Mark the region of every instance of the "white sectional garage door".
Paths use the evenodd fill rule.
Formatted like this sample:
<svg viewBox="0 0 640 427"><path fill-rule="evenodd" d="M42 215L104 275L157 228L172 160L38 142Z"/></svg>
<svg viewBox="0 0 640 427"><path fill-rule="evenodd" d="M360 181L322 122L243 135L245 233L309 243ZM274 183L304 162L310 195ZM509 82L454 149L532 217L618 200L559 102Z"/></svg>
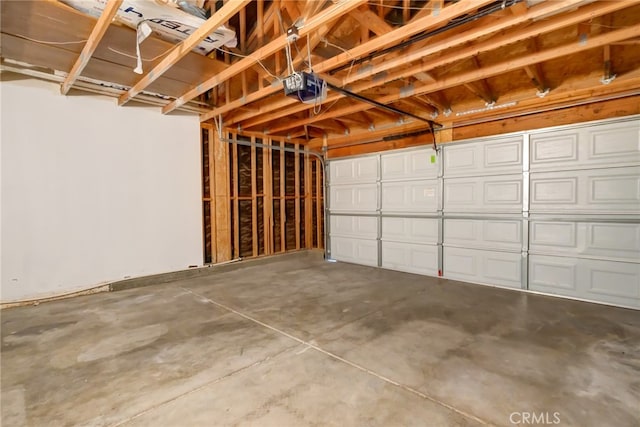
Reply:
<svg viewBox="0 0 640 427"><path fill-rule="evenodd" d="M381 154L381 266L390 269L429 275L437 275L439 270L438 259L439 215L440 198L439 167L436 154L432 149L424 148L421 149Z"/></svg>
<svg viewBox="0 0 640 427"><path fill-rule="evenodd" d="M468 143L444 147L444 206L443 271L446 278L517 288L523 288L523 228L522 223L523 201L523 135L505 138L480 140Z"/></svg>
<svg viewBox="0 0 640 427"><path fill-rule="evenodd" d="M529 289L544 292L621 305L640 307L640 226L638 217L640 210L640 122L637 120L551 132L542 132L531 135L530 183L531 187L529 252Z"/></svg>
<svg viewBox="0 0 640 427"><path fill-rule="evenodd" d="M330 257L338 260L476 283L520 289L630 307L640 308L640 117L624 119L446 144L437 154L430 148L400 150L374 155L330 161L329 172Z"/></svg>
<svg viewBox="0 0 640 427"><path fill-rule="evenodd" d="M329 194L330 206L329 226L330 250L332 257L338 260L373 266L378 266L379 238L379 155L358 158L341 160L330 163L330 171L331 182Z"/></svg>

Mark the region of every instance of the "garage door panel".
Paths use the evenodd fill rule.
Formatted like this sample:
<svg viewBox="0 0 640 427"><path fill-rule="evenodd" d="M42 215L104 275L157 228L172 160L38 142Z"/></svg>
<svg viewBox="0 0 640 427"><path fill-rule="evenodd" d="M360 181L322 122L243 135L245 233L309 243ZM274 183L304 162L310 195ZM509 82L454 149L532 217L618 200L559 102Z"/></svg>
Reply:
<svg viewBox="0 0 640 427"><path fill-rule="evenodd" d="M374 239L362 239L350 237L337 237L331 236L331 257L336 260L371 266L377 266L378 260L378 242Z"/></svg>
<svg viewBox="0 0 640 427"><path fill-rule="evenodd" d="M531 173L531 194L530 209L531 213L542 212L562 212L570 210L571 212L617 214L640 213L640 167L623 167L623 168L578 170L572 171Z"/></svg>
<svg viewBox="0 0 640 427"><path fill-rule="evenodd" d="M471 219L444 219L444 239L443 244L446 246L457 246L471 248L496 249L505 250L520 251L522 247L522 222L519 220L493 220Z"/></svg>
<svg viewBox="0 0 640 427"><path fill-rule="evenodd" d="M430 245L390 242L382 241L382 267L394 270L437 276L438 270L438 249L436 245Z"/></svg>
<svg viewBox="0 0 640 427"><path fill-rule="evenodd" d="M445 147L444 158L444 177L479 176L491 174L505 174L518 172L522 171L522 136L476 141L465 144Z"/></svg>
<svg viewBox="0 0 640 427"><path fill-rule="evenodd" d="M640 160L640 121L636 120L622 123L607 124L575 129L546 132L531 135L530 139L531 143L530 147L531 171L590 168L597 167L606 167L611 165L622 166L637 164Z"/></svg>
<svg viewBox="0 0 640 427"><path fill-rule="evenodd" d="M538 291L602 302L635 307L640 307L640 264L635 263L601 260L556 257L539 255L530 255L529 282L530 289Z"/></svg>
<svg viewBox="0 0 640 427"><path fill-rule="evenodd" d="M522 278L522 257L520 253L513 253L449 247L444 247L444 276L449 279L462 280L476 283L496 285L520 289Z"/></svg>
<svg viewBox="0 0 640 427"><path fill-rule="evenodd" d="M513 213L522 211L522 174L515 175L493 176L470 178L450 178L444 180L444 211L452 213L477 212Z"/></svg>
<svg viewBox="0 0 640 427"><path fill-rule="evenodd" d="M613 163L622 161L627 162L631 161L640 162L640 121L636 121L623 124L609 125L599 127L592 130L587 130L589 144L588 159L590 163L600 162Z"/></svg>
<svg viewBox="0 0 640 427"><path fill-rule="evenodd" d="M359 158L330 161L330 178L332 184L363 183L366 182L375 182L378 178L378 156L370 156Z"/></svg>
<svg viewBox="0 0 640 427"><path fill-rule="evenodd" d="M331 211L375 212L377 208L377 184L355 184L353 185L335 185L331 186L331 192L330 207Z"/></svg>
<svg viewBox="0 0 640 427"><path fill-rule="evenodd" d="M632 261L640 261L640 224L628 223L571 222L547 221L541 221L535 220L530 223L530 252L536 254L558 254L567 256L586 257L604 257Z"/></svg>
<svg viewBox="0 0 640 427"><path fill-rule="evenodd" d="M438 173L438 165L435 157L432 163L432 156L435 156L435 152L431 149L422 149L418 150L386 154L381 154L381 160L382 180L412 179L429 178L436 178Z"/></svg>
<svg viewBox="0 0 640 427"><path fill-rule="evenodd" d="M485 143L484 148L484 170L501 170L520 171L522 163L522 142L519 136L516 140L505 140L498 142Z"/></svg>
<svg viewBox="0 0 640 427"><path fill-rule="evenodd" d="M330 221L330 232L331 236L356 237L373 239L377 238L378 228L378 217L339 216L331 216Z"/></svg>
<svg viewBox="0 0 640 427"><path fill-rule="evenodd" d="M580 135L578 130L540 135L535 135L531 137L531 154L530 158L531 166L531 170L535 170L545 168L557 168L565 164L570 164L578 161L579 157L578 152L578 142Z"/></svg>
<svg viewBox="0 0 640 427"><path fill-rule="evenodd" d="M567 258L560 258L544 256L539 256L531 255L529 261L529 288L533 290L544 290L547 288L554 288L573 291L577 291L577 277L575 260Z"/></svg>
<svg viewBox="0 0 640 427"><path fill-rule="evenodd" d="M488 206L494 204L517 204L521 203L521 181L504 182L488 181L484 183L484 204Z"/></svg>
<svg viewBox="0 0 640 427"><path fill-rule="evenodd" d="M495 246L496 244L511 248L518 249L522 248L522 222L518 220L509 221L505 220L486 220L482 222L483 240Z"/></svg>
<svg viewBox="0 0 640 427"><path fill-rule="evenodd" d="M382 241L408 242L419 243L436 244L438 240L438 220L434 218L411 218L389 217L382 217Z"/></svg>
<svg viewBox="0 0 640 427"><path fill-rule="evenodd" d="M631 175L627 176L607 175L603 174L602 176L593 176L589 177L589 198L588 202L592 204L627 204L630 202L635 204L640 203L640 176ZM640 169L637 170L640 174Z"/></svg>
<svg viewBox="0 0 640 427"><path fill-rule="evenodd" d="M382 183L382 212L413 212L417 213L436 212L438 205L438 180L417 180L415 181L403 181L387 183Z"/></svg>

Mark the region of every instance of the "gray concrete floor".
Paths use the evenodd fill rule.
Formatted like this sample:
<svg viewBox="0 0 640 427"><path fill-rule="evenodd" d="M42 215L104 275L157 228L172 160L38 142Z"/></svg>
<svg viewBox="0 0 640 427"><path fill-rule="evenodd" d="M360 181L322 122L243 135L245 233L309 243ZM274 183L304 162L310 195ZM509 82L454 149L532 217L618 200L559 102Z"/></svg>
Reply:
<svg viewBox="0 0 640 427"><path fill-rule="evenodd" d="M2 311L2 426L217 426L221 425L286 426L432 426L525 425L535 419L537 425L588 426L640 426L640 312L346 264L323 262L317 253L302 253L243 264L211 275L152 286Z"/></svg>

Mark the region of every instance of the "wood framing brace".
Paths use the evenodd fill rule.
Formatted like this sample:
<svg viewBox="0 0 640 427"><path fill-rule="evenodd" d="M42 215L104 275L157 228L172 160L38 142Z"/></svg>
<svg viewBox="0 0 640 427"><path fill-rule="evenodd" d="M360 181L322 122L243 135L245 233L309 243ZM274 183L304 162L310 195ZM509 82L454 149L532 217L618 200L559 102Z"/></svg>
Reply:
<svg viewBox="0 0 640 427"><path fill-rule="evenodd" d="M61 94L66 95L78 76L80 76L85 67L88 63L103 37L117 12L123 0L109 0L106 5L101 15L91 33L79 56L61 86Z"/></svg>
<svg viewBox="0 0 640 427"><path fill-rule="evenodd" d="M262 138L230 132L221 140L210 121L201 125L202 134L204 238L205 262L221 262L232 259L261 256L301 249L323 248L324 241L321 235L323 228L323 196L322 191L323 171L317 158L306 153L299 144L289 144L283 139Z"/></svg>
<svg viewBox="0 0 640 427"><path fill-rule="evenodd" d="M177 45L150 71L141 79L127 92L119 97L118 104L123 105L141 92L162 75L187 54L212 32L226 22L241 9L252 0L234 0L228 2L202 25L183 41Z"/></svg>
<svg viewBox="0 0 640 427"><path fill-rule="evenodd" d="M217 75L209 79L202 82L163 108L163 113L168 113L204 92L217 86L245 70L264 58L274 54L285 47L287 43L286 34L282 36L270 43L260 48L249 56L244 58ZM366 2L366 0L343 0L308 21L299 32L299 36L302 37L317 29L319 27L337 18L342 14Z"/></svg>

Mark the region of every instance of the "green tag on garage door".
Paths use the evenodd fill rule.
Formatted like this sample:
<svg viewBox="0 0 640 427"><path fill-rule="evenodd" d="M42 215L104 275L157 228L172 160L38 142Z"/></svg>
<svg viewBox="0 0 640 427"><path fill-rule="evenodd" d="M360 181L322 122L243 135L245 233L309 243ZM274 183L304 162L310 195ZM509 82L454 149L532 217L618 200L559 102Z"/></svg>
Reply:
<svg viewBox="0 0 640 427"><path fill-rule="evenodd" d="M434 163L436 163L436 155L431 155L431 161L432 165Z"/></svg>

